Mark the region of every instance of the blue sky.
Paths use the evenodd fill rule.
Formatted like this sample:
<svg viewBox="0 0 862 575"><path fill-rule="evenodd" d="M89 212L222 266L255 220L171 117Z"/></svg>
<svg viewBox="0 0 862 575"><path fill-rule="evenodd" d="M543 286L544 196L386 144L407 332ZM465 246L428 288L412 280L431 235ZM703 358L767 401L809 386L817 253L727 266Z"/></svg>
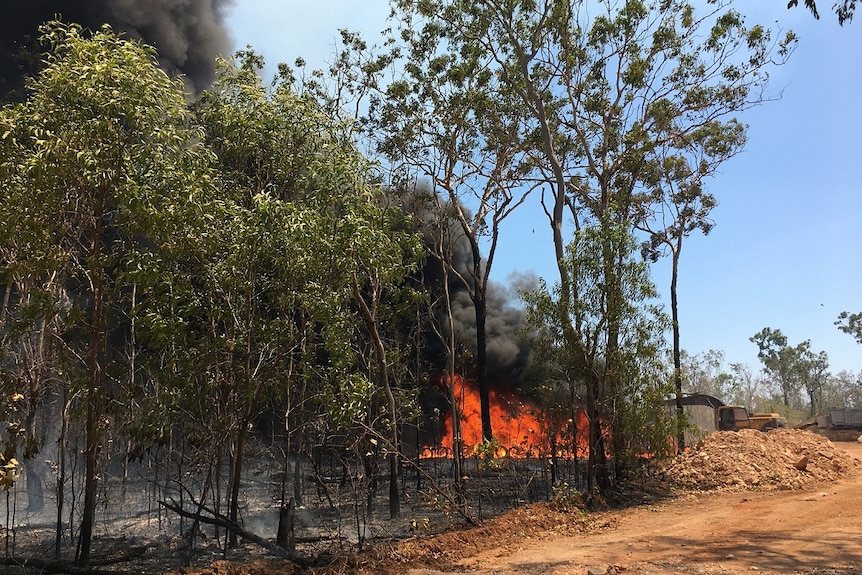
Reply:
<svg viewBox="0 0 862 575"><path fill-rule="evenodd" d="M748 339L765 326L782 330L792 346L810 338L813 351L829 353L832 372L862 370L862 347L833 325L840 311L862 312L862 114L862 15L845 28L839 27L828 0L820 0L821 20L817 21L803 7L787 11L785 0L736 1L736 6L750 22L795 31L801 40L789 63L772 71L770 92L782 97L738 116L749 128L747 149L724 165L719 175L707 184L720 203L711 214L717 225L708 237L692 236L683 247L679 285L682 348L694 355L711 349L724 351L727 362L740 362L758 370L757 347ZM238 0L226 16L236 48L250 45L265 57L269 66L303 57L311 68L322 67L334 52L340 27L358 31L373 42L387 25L389 10L387 0L320 0L313 2L290 0ZM505 225L491 279L506 284L511 273L533 273L553 283L556 274L550 233L543 213L533 204ZM662 294L668 292L669 266L661 263L653 268L653 278Z"/></svg>

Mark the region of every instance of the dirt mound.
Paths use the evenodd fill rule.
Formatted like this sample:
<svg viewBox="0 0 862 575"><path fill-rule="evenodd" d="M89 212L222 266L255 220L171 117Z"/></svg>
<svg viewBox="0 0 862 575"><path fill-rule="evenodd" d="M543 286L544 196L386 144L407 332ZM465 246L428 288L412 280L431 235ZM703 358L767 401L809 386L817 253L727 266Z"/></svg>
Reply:
<svg viewBox="0 0 862 575"><path fill-rule="evenodd" d="M374 566L378 570L391 570L395 572L404 572L400 565L414 566L431 565L438 569L444 566L453 564L466 556L493 549L505 554L511 553L532 541L538 541L557 536L570 536L611 527L613 519L608 516L593 516L574 508L562 508L552 503L535 503L514 509L502 516L487 520L477 527L466 529L457 529L431 537L405 540L392 547L378 546L375 550Z"/></svg>
<svg viewBox="0 0 862 575"><path fill-rule="evenodd" d="M858 466L858 461L827 439L807 431L795 429L779 429L765 433L753 430L717 432L708 436L689 451L673 459L664 466L663 474L673 487L686 489L735 491L749 489L772 490L800 489L812 483L834 481L851 469Z"/></svg>

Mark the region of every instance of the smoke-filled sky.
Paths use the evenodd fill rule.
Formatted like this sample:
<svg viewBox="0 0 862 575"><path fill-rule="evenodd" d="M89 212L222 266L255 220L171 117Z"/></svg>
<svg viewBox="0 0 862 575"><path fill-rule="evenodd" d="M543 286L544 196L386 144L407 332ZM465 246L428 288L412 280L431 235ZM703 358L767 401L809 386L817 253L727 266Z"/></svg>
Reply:
<svg viewBox="0 0 862 575"><path fill-rule="evenodd" d="M805 8L786 10L787 0L736 1L735 6L750 22L795 31L802 40L790 63L772 73L771 94L782 98L741 114L738 118L750 126L747 150L727 163L717 177L706 183L721 205L712 212L717 227L706 237L693 235L683 247L679 287L682 346L692 355L712 349L724 351L727 361L746 364L758 371L757 347L748 339L766 326L782 330L792 346L810 338L813 351L827 351L833 372L862 370L862 347L833 325L840 311L862 312L862 236L858 230L862 206L862 165L858 146L862 117L858 94L862 93L859 57L862 52L862 13L851 24L839 28L830 2L820 0L821 20L815 20ZM313 68L322 67L333 55L340 27L361 32L372 42L388 25L388 0L320 0L316 2L273 0L239 0L228 14L228 25L237 47L251 45L267 59L271 73L278 62L292 63L299 55ZM510 274L535 273L553 285L556 273L547 221L535 196L505 225L491 277L501 283L509 283ZM667 302L670 267L664 261L653 269L653 278Z"/></svg>
<svg viewBox="0 0 862 575"><path fill-rule="evenodd" d="M38 30L40 25L57 17L66 22L74 22L95 30L105 23L133 38L141 39L157 48L162 66L168 71L179 71L186 75L194 89L198 91L208 86L213 78L214 61L217 54L229 55L234 49L224 19L225 10L233 4L233 0L3 0L0 15L0 91L20 89L21 81L20 61L16 58L22 47L32 47L39 35Z"/></svg>

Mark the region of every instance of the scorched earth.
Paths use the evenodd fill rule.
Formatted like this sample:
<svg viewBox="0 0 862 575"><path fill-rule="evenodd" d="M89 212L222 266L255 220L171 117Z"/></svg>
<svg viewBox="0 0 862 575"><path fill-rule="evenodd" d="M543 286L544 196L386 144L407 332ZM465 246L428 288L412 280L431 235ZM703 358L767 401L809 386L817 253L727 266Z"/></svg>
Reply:
<svg viewBox="0 0 862 575"><path fill-rule="evenodd" d="M548 575L619 574L644 575L752 573L764 574L839 575L862 575L862 443L834 443L804 430L777 430L767 434L746 430L713 434L694 449L653 474L668 490L643 500L640 504L622 510L584 511L541 504L526 506L469 530L459 530L378 547L360 557L346 557L312 573L440 575L446 574ZM248 564L214 563L210 568L179 571L188 574L267 575L302 572L295 564L261 561Z"/></svg>

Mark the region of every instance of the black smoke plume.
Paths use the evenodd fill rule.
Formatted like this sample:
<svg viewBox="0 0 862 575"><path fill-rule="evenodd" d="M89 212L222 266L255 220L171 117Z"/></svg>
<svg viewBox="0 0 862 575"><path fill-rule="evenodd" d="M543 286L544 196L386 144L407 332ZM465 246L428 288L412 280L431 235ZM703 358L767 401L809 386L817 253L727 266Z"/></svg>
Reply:
<svg viewBox="0 0 862 575"><path fill-rule="evenodd" d="M0 13L0 94L4 99L22 90L24 77L37 72L39 27L46 22L57 19L70 23L77 23L90 30L98 30L105 22L127 37L141 40L157 49L161 66L170 74L179 72L185 75L196 93L212 84L214 76L214 61L217 54L229 55L233 49L223 16L224 12L234 0L2 0L3 9Z"/></svg>
<svg viewBox="0 0 862 575"><path fill-rule="evenodd" d="M414 214L422 223L421 227L429 253L434 251L434 245L439 239L439 225L448 228L447 251L457 274L449 273L448 280L456 339L474 358L476 351L476 320L475 309L471 295L475 287L470 271L473 266L473 256L470 242L464 235L458 223L453 219L441 224L438 210L447 210L447 202L442 199L428 201L435 194L427 184L421 183L412 197L409 193L404 199L403 207ZM486 293L486 348L490 386L498 388L516 387L530 362L530 352L519 334L525 314L518 304L518 289L535 289L538 280L530 274L510 278L511 286L489 281ZM441 302L443 274L442 262L429 255L424 262L423 279L434 300ZM427 339L431 362L443 368L446 350L430 333ZM436 312L437 323L444 332L447 325L444 306L438 304Z"/></svg>

